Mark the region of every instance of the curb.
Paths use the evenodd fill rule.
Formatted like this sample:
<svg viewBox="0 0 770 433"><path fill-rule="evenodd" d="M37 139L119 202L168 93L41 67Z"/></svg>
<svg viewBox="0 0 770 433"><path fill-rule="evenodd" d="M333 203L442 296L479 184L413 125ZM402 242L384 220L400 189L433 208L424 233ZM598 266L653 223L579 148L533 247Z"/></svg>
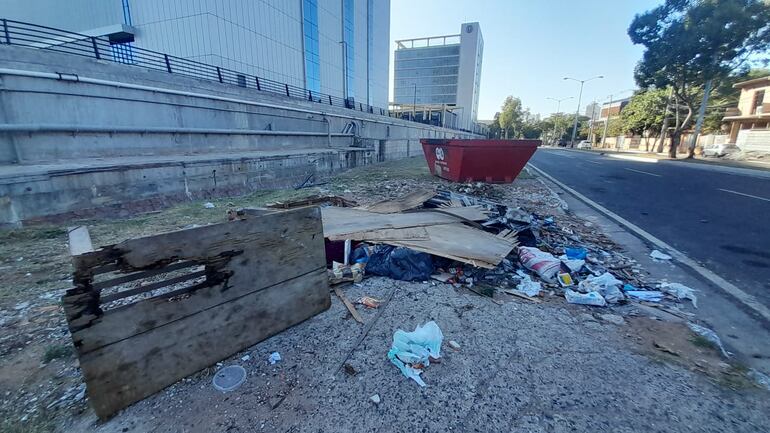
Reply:
<svg viewBox="0 0 770 433"><path fill-rule="evenodd" d="M695 261L665 242L659 239L627 220L609 210L549 175L529 162L527 166L574 197L620 225L640 238L651 243L671 256L680 263L686 266L705 279L715 285L727 294L733 297L758 315L765 321L770 322L770 310L759 302L754 296L745 292L715 273L700 265Z"/></svg>

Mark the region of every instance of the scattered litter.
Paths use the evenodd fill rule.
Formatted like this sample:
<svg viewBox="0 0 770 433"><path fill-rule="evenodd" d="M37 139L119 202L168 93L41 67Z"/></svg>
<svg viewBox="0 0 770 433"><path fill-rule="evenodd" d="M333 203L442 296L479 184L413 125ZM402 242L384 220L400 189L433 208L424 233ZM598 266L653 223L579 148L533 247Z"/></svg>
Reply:
<svg viewBox="0 0 770 433"><path fill-rule="evenodd" d="M725 358L730 358L730 353L726 351L720 339L716 333L712 330L708 328L701 326L691 322L688 322L688 327L695 333L703 337L718 347Z"/></svg>
<svg viewBox="0 0 770 433"><path fill-rule="evenodd" d="M450 347L451 348L456 351L459 351L461 347L457 342L453 340L449 340L448 344Z"/></svg>
<svg viewBox="0 0 770 433"><path fill-rule="evenodd" d="M343 366L343 370L349 375L351 376L355 376L358 373L353 366L347 363L346 362Z"/></svg>
<svg viewBox="0 0 770 433"><path fill-rule="evenodd" d="M653 250L650 254L651 258L657 261L664 261L671 260L672 258L673 257L669 255L661 252L662 251L657 250Z"/></svg>
<svg viewBox="0 0 770 433"><path fill-rule="evenodd" d="M565 273L559 273L557 277L559 282L562 287L566 287L573 286L574 284L572 277L569 273L563 272Z"/></svg>
<svg viewBox="0 0 770 433"><path fill-rule="evenodd" d="M558 258L570 269L571 272L578 272L582 269L585 264L585 260L581 259L570 259L565 255L563 255Z"/></svg>
<svg viewBox="0 0 770 433"><path fill-rule="evenodd" d="M371 396L370 399L373 403L378 404L381 402L381 399L379 395L377 394L375 394Z"/></svg>
<svg viewBox="0 0 770 433"><path fill-rule="evenodd" d="M613 314L601 314L599 317L603 320L616 325L624 325L625 321L623 317L619 315Z"/></svg>
<svg viewBox="0 0 770 433"><path fill-rule="evenodd" d="M565 254L568 259L573 260L585 260L587 256L587 249L580 247L565 247Z"/></svg>
<svg viewBox="0 0 770 433"><path fill-rule="evenodd" d="M541 284L532 280L530 276L520 270L517 274L522 278L517 286L517 290L531 297L537 296L541 290Z"/></svg>
<svg viewBox="0 0 770 433"><path fill-rule="evenodd" d="M207 209L212 209L216 207L212 202L207 202L202 206Z"/></svg>
<svg viewBox="0 0 770 433"><path fill-rule="evenodd" d="M690 299L694 307L697 308L697 298L695 294L694 295L695 290L679 283L660 283L660 289L664 292L673 296L680 300L685 299Z"/></svg>
<svg viewBox="0 0 770 433"><path fill-rule="evenodd" d="M537 303L543 302L539 299L528 295L517 290L505 289L504 292L511 295L524 299Z"/></svg>
<svg viewBox="0 0 770 433"><path fill-rule="evenodd" d="M430 321L421 326L417 326L413 332L406 332L399 329L394 333L392 346L387 355L393 364L397 366L406 377L411 378L421 386L426 386L425 382L420 378L421 370L430 365L430 359L436 359L440 358L440 349L443 339L443 335L437 324L433 321Z"/></svg>
<svg viewBox="0 0 770 433"><path fill-rule="evenodd" d="M273 365L282 360L281 356L278 352L274 352L270 354L268 358L268 362L272 365Z"/></svg>
<svg viewBox="0 0 770 433"><path fill-rule="evenodd" d="M360 282L363 278L365 265L362 263L356 263L352 265L347 265L334 261L332 263L332 269L328 270L329 280L330 284L333 285L345 282Z"/></svg>
<svg viewBox="0 0 770 433"><path fill-rule="evenodd" d="M597 292L581 293L568 289L565 292L565 298L569 303L586 305L597 306L606 306L606 300Z"/></svg>
<svg viewBox="0 0 770 433"><path fill-rule="evenodd" d="M769 391L770 391L770 376L769 376L754 369L750 369L748 373L748 377L755 381L758 385Z"/></svg>
<svg viewBox="0 0 770 433"><path fill-rule="evenodd" d="M540 249L532 247L519 247L518 251L520 263L526 268L536 273L545 281L551 283L556 283L557 279L557 275L561 269L561 261L549 253L541 251Z"/></svg>
<svg viewBox="0 0 770 433"><path fill-rule="evenodd" d="M619 288L624 283L606 271L605 273L599 276L589 276L584 280L579 283L578 288L579 291L584 293L597 292L609 303L615 303L623 299L623 295Z"/></svg>
<svg viewBox="0 0 770 433"><path fill-rule="evenodd" d="M624 293L631 298L641 300L652 302L658 302L662 301L664 294L659 291L654 291L632 290L628 290Z"/></svg>
<svg viewBox="0 0 770 433"><path fill-rule="evenodd" d="M371 297L365 296L360 298L356 303L361 304L369 308L378 308L382 301Z"/></svg>
<svg viewBox="0 0 770 433"><path fill-rule="evenodd" d="M250 355L246 354L248 355L246 355L242 357L241 356L241 360L245 362L249 360L250 360Z"/></svg>
<svg viewBox="0 0 770 433"><path fill-rule="evenodd" d="M236 365L232 365L223 368L217 371L212 380L214 388L222 392L227 392L237 389L245 380L246 376L246 372L243 367Z"/></svg>

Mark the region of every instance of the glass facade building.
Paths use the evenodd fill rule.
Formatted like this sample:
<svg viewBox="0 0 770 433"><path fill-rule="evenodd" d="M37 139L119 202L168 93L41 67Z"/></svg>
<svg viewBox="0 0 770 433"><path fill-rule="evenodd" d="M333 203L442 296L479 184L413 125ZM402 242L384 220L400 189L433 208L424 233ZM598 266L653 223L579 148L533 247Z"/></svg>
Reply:
<svg viewBox="0 0 770 433"><path fill-rule="evenodd" d="M111 53L118 62L131 63L136 55L135 48L144 48L212 65L342 98L354 97L362 103L384 108L388 107L388 82L390 35L390 0L198 0L192 1L122 0L2 0L2 11L5 18L82 33L87 33L121 24L133 28L134 41L114 48ZM247 80L246 87L256 86L253 80Z"/></svg>
<svg viewBox="0 0 770 433"><path fill-rule="evenodd" d="M483 41L478 23L466 23L461 26L461 34L396 41L397 47L394 56L394 103L403 107L412 105L433 107L450 106L458 113L460 126L464 129L473 130L476 122L483 52Z"/></svg>
<svg viewBox="0 0 770 433"><path fill-rule="evenodd" d="M302 12L303 18L304 53L305 73L305 88L313 92L320 93L320 71L319 48L318 23L318 7L317 0L303 0Z"/></svg>

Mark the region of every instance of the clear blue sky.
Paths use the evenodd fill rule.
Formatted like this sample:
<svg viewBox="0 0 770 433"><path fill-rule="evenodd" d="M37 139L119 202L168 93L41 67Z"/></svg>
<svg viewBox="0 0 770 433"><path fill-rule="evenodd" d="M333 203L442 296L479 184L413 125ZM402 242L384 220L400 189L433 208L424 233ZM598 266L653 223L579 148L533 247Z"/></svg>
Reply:
<svg viewBox="0 0 770 433"><path fill-rule="evenodd" d="M548 97L561 98L572 96L576 98L562 103L561 111L575 111L580 83L562 80L566 76L584 79L603 74L606 78L586 83L581 104L581 113L592 100L605 101L611 93L634 88L633 70L642 53L642 48L631 43L626 32L634 15L655 7L661 0L416 0L391 0L391 101L393 69L392 51L395 47L394 40L459 33L462 22L479 22L485 44L482 70L479 111L479 119L491 119L506 96L511 95L521 98L523 105L545 116L556 111L556 102L544 98ZM622 96L630 96L631 92L625 92Z"/></svg>

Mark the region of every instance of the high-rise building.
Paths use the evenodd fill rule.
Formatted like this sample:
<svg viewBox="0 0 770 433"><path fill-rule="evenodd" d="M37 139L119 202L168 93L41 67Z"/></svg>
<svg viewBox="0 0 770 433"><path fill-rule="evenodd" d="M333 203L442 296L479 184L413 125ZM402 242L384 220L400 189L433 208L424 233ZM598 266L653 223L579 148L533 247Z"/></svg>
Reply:
<svg viewBox="0 0 770 433"><path fill-rule="evenodd" d="M474 130L477 119L483 50L483 40L479 24L474 22L461 24L461 32L457 34L396 41L396 49L394 59L394 103L400 105L422 105L435 107L454 106L459 119L458 125L463 129Z"/></svg>
<svg viewBox="0 0 770 433"><path fill-rule="evenodd" d="M123 46L113 46L113 55L120 55L125 63L131 63L132 47L140 47L245 73L336 96L350 98L357 102L384 108L388 106L388 92L390 0L207 0L185 1L148 0L4 0L0 14L4 18L53 27L94 36L108 36L125 40Z"/></svg>

